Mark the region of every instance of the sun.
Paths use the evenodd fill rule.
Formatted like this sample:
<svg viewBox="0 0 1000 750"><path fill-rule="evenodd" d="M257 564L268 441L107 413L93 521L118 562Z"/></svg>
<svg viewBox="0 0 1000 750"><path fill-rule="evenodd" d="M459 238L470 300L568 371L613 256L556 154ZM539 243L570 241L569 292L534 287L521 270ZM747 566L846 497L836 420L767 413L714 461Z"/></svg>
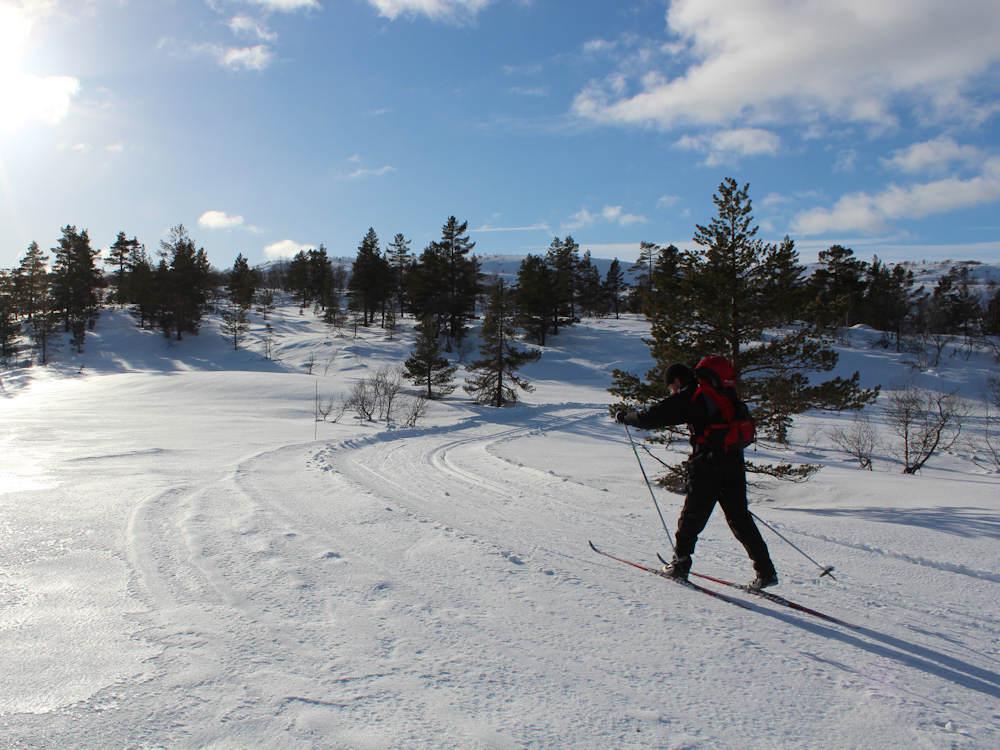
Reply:
<svg viewBox="0 0 1000 750"><path fill-rule="evenodd" d="M68 113L72 100L79 92L80 87L79 80L70 76L39 76L24 71L22 66L29 43L33 23L20 8L5 4L0 6L0 114L0 133L18 132L32 123L39 122L53 125L64 119Z"/></svg>

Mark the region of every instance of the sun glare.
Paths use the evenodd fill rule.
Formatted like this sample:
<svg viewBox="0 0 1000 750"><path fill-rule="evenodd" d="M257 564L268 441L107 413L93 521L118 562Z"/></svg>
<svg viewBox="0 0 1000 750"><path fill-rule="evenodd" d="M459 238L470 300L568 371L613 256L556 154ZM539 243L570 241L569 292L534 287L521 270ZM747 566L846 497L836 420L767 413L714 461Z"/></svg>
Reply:
<svg viewBox="0 0 1000 750"><path fill-rule="evenodd" d="M58 123L67 115L72 99L79 91L79 80L69 76L39 76L25 72L22 67L31 32L32 24L20 9L0 4L0 133L15 133L36 120L50 125Z"/></svg>

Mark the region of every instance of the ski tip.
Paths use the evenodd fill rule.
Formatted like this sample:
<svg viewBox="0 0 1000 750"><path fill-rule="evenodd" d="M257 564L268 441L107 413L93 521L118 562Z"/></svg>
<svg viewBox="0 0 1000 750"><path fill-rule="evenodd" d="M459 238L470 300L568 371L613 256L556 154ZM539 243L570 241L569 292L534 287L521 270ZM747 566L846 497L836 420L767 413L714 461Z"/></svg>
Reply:
<svg viewBox="0 0 1000 750"><path fill-rule="evenodd" d="M588 540L588 543L591 549L595 551L595 552L598 551L596 545L590 540Z"/></svg>
<svg viewBox="0 0 1000 750"><path fill-rule="evenodd" d="M819 577L820 578L827 576L834 580L838 580L833 575L834 566L826 566L822 571Z"/></svg>

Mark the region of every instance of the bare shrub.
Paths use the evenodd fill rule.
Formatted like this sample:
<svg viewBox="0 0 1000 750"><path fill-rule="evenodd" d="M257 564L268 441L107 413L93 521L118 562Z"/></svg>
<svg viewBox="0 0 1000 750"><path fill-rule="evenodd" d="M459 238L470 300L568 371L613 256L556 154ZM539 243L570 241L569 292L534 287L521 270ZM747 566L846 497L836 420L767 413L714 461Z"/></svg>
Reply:
<svg viewBox="0 0 1000 750"><path fill-rule="evenodd" d="M370 380L366 378L356 382L346 400L346 408L353 411L360 418L367 421L373 421L377 406L377 396Z"/></svg>
<svg viewBox="0 0 1000 750"><path fill-rule="evenodd" d="M836 445L858 462L860 469L872 471L873 467L872 457L878 446L878 437L874 425L866 414L857 413L854 417L849 427L840 427L833 429L830 433L830 437Z"/></svg>
<svg viewBox="0 0 1000 750"><path fill-rule="evenodd" d="M375 404L379 420L385 420L387 424L392 420L395 405L399 394L402 388L402 367L381 367L376 373L369 378L373 390L375 394Z"/></svg>
<svg viewBox="0 0 1000 750"><path fill-rule="evenodd" d="M946 394L924 390L911 385L890 395L886 409L887 420L892 430L901 440L895 451L903 464L903 474L916 474L937 451L948 450L957 442L968 414L967 407L952 393Z"/></svg>
<svg viewBox="0 0 1000 750"><path fill-rule="evenodd" d="M427 407L427 399L423 396L414 396L403 401L401 405L402 409L402 424L406 427L415 427L421 418L425 415Z"/></svg>

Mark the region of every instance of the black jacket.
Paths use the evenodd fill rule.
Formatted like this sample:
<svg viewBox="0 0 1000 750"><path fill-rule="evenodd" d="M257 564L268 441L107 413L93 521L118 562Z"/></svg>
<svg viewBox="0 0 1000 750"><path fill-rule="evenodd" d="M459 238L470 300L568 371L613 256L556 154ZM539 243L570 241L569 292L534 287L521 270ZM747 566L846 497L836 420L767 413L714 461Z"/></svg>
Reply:
<svg viewBox="0 0 1000 750"><path fill-rule="evenodd" d="M703 444L695 442L695 437L704 434L709 424L719 421L719 408L704 395L695 396L696 386L692 385L642 411L631 411L626 414L623 420L625 424L645 429L655 429L669 426L688 425L692 439L692 457L722 456L725 451L722 447L720 434L719 439ZM734 452L741 454L741 451L729 451Z"/></svg>

